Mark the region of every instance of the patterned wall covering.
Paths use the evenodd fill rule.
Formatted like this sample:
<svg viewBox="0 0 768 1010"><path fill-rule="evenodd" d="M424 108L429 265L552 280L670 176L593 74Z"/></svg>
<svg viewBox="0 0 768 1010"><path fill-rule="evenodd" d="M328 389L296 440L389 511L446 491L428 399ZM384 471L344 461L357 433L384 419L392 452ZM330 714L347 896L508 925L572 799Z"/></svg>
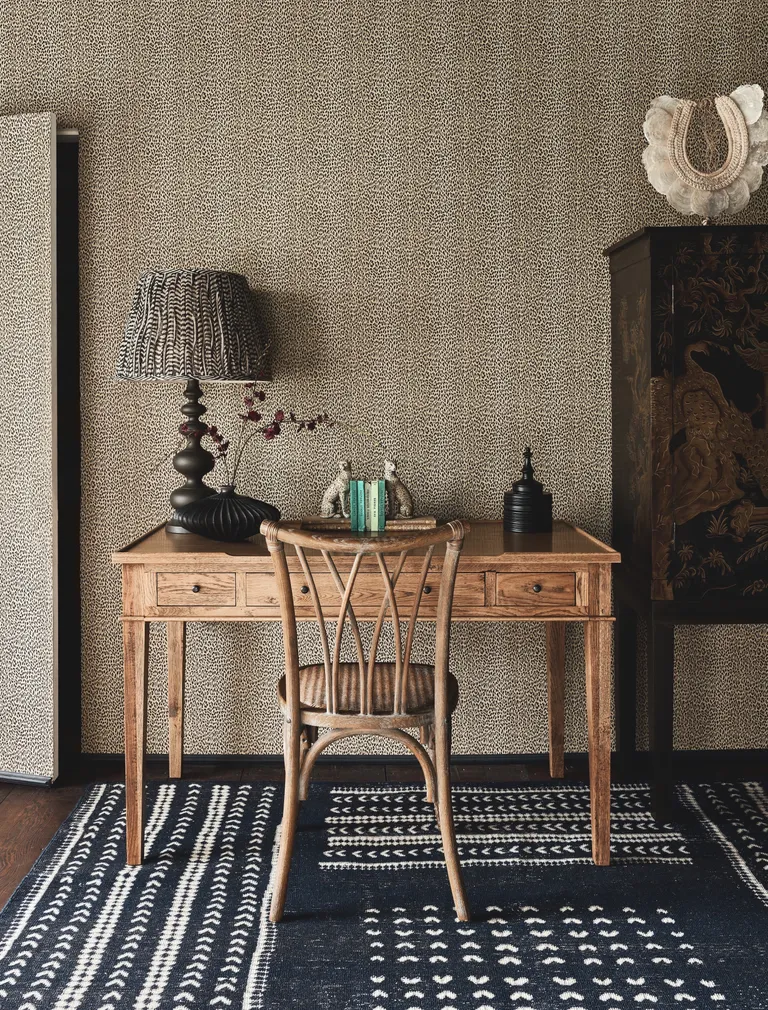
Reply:
<svg viewBox="0 0 768 1010"><path fill-rule="evenodd" d="M728 91L744 81L764 81L767 26L758 0L581 4L424 0L379 2L192 0L178 7L137 0L70 5L39 1L13 7L0 22L0 110L54 110L81 131L81 236L84 474L83 550L84 746L89 751L118 751L122 747L118 579L108 553L164 518L172 471L152 469L169 448L180 388L172 384L118 384L112 376L134 278L148 265L221 266L245 273L260 292L274 339L273 401L305 409L315 407L382 431L423 509L473 518L497 516L526 442L534 444L541 475L554 492L557 513L602 536L610 531L610 433L608 273L601 247L640 226L679 221L646 182L640 162L643 112L653 95ZM282 652L276 627L210 626L190 630L187 750L191 752L275 752L280 748L273 690ZM471 700L456 718L458 752L531 752L545 749L544 632L533 626L473 625L455 630L454 667ZM715 628L679 632L678 746L766 745L766 633ZM339 430L263 445L241 484L293 515L314 508L337 459L352 455L360 471L376 464L375 451ZM585 746L580 628L570 629L568 748ZM154 629L149 748L164 751L162 629ZM221 422L235 401L232 389L208 387L211 416ZM765 219L768 186L738 220Z"/></svg>
<svg viewBox="0 0 768 1010"><path fill-rule="evenodd" d="M50 778L56 775L54 700L55 689L54 566L54 504L51 405L54 373L52 369L55 281L51 259L55 222L55 117L47 113L0 117L0 385L3 401L0 428L0 523L4 532L0 539L0 773Z"/></svg>

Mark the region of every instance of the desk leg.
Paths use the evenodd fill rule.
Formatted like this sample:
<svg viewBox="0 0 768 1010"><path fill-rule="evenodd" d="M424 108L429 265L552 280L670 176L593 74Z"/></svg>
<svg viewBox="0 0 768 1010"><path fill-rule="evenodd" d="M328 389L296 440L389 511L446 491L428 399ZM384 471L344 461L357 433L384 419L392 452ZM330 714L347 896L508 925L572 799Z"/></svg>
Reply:
<svg viewBox="0 0 768 1010"><path fill-rule="evenodd" d="M587 711L589 742L589 765L593 860L596 865L608 865L610 861L610 771L611 749L610 700L610 648L611 622L594 620L585 623L585 651Z"/></svg>
<svg viewBox="0 0 768 1010"><path fill-rule="evenodd" d="M146 726L146 707L148 648L148 624L141 620L124 620L123 625L124 688L125 779L126 799L126 850L127 864L140 865L143 860L144 790L144 769Z"/></svg>
<svg viewBox="0 0 768 1010"><path fill-rule="evenodd" d="M549 763L551 778L564 778L564 688L565 666L565 622L551 621L546 623L546 636L549 742Z"/></svg>
<svg viewBox="0 0 768 1010"><path fill-rule="evenodd" d="M167 622L168 671L168 708L169 730L169 778L182 778L183 747L184 692L186 625L184 621Z"/></svg>

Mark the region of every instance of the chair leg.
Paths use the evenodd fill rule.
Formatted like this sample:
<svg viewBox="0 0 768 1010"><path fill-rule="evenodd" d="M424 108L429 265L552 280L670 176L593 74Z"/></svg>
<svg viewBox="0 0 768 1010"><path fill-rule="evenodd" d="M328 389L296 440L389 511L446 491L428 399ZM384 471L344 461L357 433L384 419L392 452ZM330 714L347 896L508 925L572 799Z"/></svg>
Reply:
<svg viewBox="0 0 768 1010"><path fill-rule="evenodd" d="M285 773L284 802L280 844L270 914L270 921L275 922L281 921L283 915L288 879L299 809L299 785L301 742L301 728L286 721L283 728L283 738Z"/></svg>
<svg viewBox="0 0 768 1010"><path fill-rule="evenodd" d="M456 843L451 797L450 774L450 735L449 720L435 721L435 757L439 818L439 822L450 885L457 916L462 921L469 921L470 915Z"/></svg>
<svg viewBox="0 0 768 1010"><path fill-rule="evenodd" d="M434 767L434 734L432 725L425 725L420 727L419 732L420 741L422 745L426 750ZM426 802L435 804L437 815L437 809L436 798L433 794L430 782L426 779L425 783L426 789Z"/></svg>
<svg viewBox="0 0 768 1010"><path fill-rule="evenodd" d="M302 802L308 798L308 794L311 776L302 781L301 772L304 766L307 755L318 738L318 727L314 726L304 725L300 734L299 781L299 801Z"/></svg>

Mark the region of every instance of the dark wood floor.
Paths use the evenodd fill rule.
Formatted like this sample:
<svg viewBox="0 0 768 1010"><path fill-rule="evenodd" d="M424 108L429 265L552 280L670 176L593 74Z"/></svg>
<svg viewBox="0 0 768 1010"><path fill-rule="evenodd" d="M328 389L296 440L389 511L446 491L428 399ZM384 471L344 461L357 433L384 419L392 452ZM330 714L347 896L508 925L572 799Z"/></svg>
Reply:
<svg viewBox="0 0 768 1010"><path fill-rule="evenodd" d="M0 909L76 804L87 784L98 781L123 782L123 766L120 761L83 762L76 774L63 778L53 787L29 786L0 782ZM321 761L316 766L312 780L331 782L420 782L422 777L416 762ZM549 780L547 759L503 762L463 761L459 758L453 762L452 774L454 782L527 782ZM679 765L679 778L691 780L763 778L768 776L768 755L755 756L754 752L740 757L732 754L728 759L693 756ZM237 762L203 763L190 761L185 766L185 778L198 781L282 781L282 767L278 762ZM584 782L588 776L586 758L566 760L566 778ZM153 780L167 780L167 762L149 760L146 775Z"/></svg>

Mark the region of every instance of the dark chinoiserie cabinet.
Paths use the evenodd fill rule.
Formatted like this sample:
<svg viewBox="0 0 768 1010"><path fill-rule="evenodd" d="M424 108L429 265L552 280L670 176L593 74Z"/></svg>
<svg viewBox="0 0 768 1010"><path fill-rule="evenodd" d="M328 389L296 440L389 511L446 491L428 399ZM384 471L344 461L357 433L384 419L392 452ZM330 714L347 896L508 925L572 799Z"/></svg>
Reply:
<svg viewBox="0 0 768 1010"><path fill-rule="evenodd" d="M639 613L648 620L649 725L657 814L668 817L671 791L674 625L680 623L763 623L768 613L768 226L649 228L607 249L611 273L614 545L624 561L614 581L617 607L617 726L620 761L626 769L635 752L636 619Z"/></svg>

